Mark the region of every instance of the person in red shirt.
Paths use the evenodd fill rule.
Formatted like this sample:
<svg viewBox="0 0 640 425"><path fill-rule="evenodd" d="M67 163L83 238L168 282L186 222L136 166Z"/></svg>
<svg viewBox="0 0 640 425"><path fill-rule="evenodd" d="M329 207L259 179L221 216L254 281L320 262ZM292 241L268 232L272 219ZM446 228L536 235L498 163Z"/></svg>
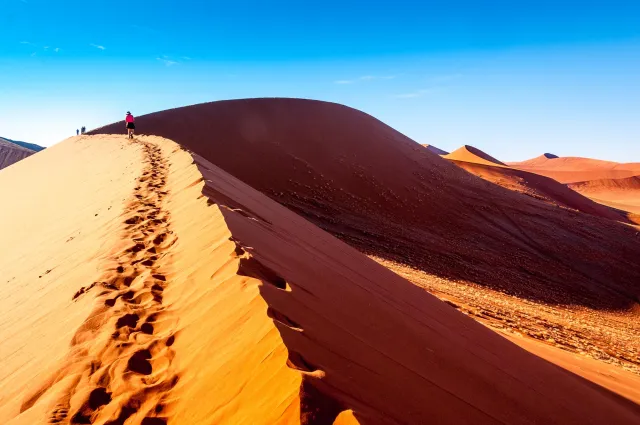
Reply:
<svg viewBox="0 0 640 425"><path fill-rule="evenodd" d="M133 115L129 112L127 112L126 115L125 119L126 127L128 133L128 137L129 139L133 139L135 127L135 119Z"/></svg>

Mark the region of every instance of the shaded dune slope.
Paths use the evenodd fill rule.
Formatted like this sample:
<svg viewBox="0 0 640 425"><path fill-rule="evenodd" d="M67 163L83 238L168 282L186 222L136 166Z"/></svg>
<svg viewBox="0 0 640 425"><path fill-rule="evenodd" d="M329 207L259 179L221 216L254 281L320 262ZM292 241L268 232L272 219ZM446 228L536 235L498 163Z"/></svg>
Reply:
<svg viewBox="0 0 640 425"><path fill-rule="evenodd" d="M3 169L17 162L22 160L35 153L35 151L28 149L10 142L4 140L0 138L0 169Z"/></svg>
<svg viewBox="0 0 640 425"><path fill-rule="evenodd" d="M447 152L435 146L427 144L422 144L424 147L433 153L437 154L438 155L446 155L450 153L448 152Z"/></svg>
<svg viewBox="0 0 640 425"><path fill-rule="evenodd" d="M637 302L640 291L638 286L640 245L635 229L619 223L555 207L500 187L474 176L434 154L369 115L340 105L314 101L287 99L254 99L209 103L155 113L137 118L140 131L170 138L366 253L406 264L447 278L467 280L518 296L549 303L580 304L595 308L628 308ZM93 131L97 133L121 133L122 122Z"/></svg>
<svg viewBox="0 0 640 425"><path fill-rule="evenodd" d="M3 344L14 348L0 351L0 422L14 425L43 423L132 425L235 424L369 425L434 423L453 424L635 424L640 413L638 406L597 385L532 355L448 306L197 155L191 155L169 140L149 136L129 142L123 137L77 137L39 155L39 165L67 157L66 168L39 191L44 195L70 200L48 213L51 224L22 222L22 211L31 211L32 198L17 198L8 214L16 225L30 224L30 231L12 258L1 257L15 279L1 294ZM12 170L12 178L45 173L22 162ZM51 269L37 278L29 267L40 267L43 259ZM0 175L0 188L15 183ZM42 332L33 339L26 330ZM76 220L88 215L79 229Z"/></svg>

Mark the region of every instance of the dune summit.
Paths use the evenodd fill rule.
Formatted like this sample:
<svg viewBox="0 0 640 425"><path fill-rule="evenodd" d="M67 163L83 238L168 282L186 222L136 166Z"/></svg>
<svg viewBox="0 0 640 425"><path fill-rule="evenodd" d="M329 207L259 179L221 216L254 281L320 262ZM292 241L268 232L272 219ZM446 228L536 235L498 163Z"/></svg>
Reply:
<svg viewBox="0 0 640 425"><path fill-rule="evenodd" d="M170 424L386 424L409 423L494 424L505 423L636 424L640 410L634 403L525 351L407 281L232 176L198 154L188 152L169 139L142 136L131 142L122 136L103 135L75 137L0 173L0 186L14 202L0 212L3 231L11 244L2 246L3 291L0 300L2 347L0 354L0 422L13 425L38 423L151 425ZM33 208L55 199L59 209ZM46 165L58 164L67 159L54 174ZM29 181L47 181L34 188ZM29 188L31 197L18 196Z"/></svg>
<svg viewBox="0 0 640 425"><path fill-rule="evenodd" d="M449 154L444 156L445 158L453 161L457 161L490 166L505 166L507 165L473 146L466 145Z"/></svg>
<svg viewBox="0 0 640 425"><path fill-rule="evenodd" d="M175 141L364 252L409 264L446 278L463 279L531 299L554 303L588 305L597 308L627 308L637 302L640 242L634 229L622 224L561 209L486 182L427 150L369 115L340 105L296 99L251 99L210 103L165 111L139 117L139 128ZM121 123L98 129L93 133L111 133L121 130Z"/></svg>

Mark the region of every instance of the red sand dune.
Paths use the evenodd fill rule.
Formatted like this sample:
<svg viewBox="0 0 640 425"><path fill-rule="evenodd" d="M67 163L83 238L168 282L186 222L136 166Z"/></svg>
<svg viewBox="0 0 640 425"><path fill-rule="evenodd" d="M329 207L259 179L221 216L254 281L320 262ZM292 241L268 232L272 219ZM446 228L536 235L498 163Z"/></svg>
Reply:
<svg viewBox="0 0 640 425"><path fill-rule="evenodd" d="M366 253L406 264L445 278L465 280L530 300L567 305L583 305L598 309L630 309L639 300L640 242L636 230L624 224L555 207L497 186L470 174L368 115L340 105L296 99L254 99L208 103L141 116L137 121L139 130L172 139ZM100 128L96 133L122 132L123 122Z"/></svg>
<svg viewBox="0 0 640 425"><path fill-rule="evenodd" d="M3 169L35 153L34 151L6 141L0 138L0 169Z"/></svg>
<svg viewBox="0 0 640 425"><path fill-rule="evenodd" d="M556 181L550 178L529 172L511 168L490 166L462 161L452 161L457 165L465 170L486 180L506 188L546 202L553 205L557 205L576 210L595 216L624 222L635 223L626 213L600 204L579 193Z"/></svg>
<svg viewBox="0 0 640 425"><path fill-rule="evenodd" d="M318 425L447 424L637 424L640 409L636 404L522 349L421 290L199 156L185 152L175 143L155 136L129 141L122 136L75 137L0 175L0 186L13 202L0 211L12 247L4 247L0 259L7 281L0 297L0 329L5 350L0 351L0 422L13 425L85 423L130 425L221 424L253 425L284 424ZM61 201L56 209L33 208L50 199ZM444 161L442 168L462 177L467 174ZM50 173L63 157L65 168ZM29 225L29 233L16 230ZM32 197L18 196L28 190Z"/></svg>
<svg viewBox="0 0 640 425"><path fill-rule="evenodd" d="M640 214L640 175L622 179L609 179L593 180L569 184L568 187L596 201L606 205L636 214Z"/></svg>
<svg viewBox="0 0 640 425"><path fill-rule="evenodd" d="M461 161L470 163L494 166L507 166L504 163L494 158L482 151L470 145L466 145L449 154L444 156L447 159L454 161Z"/></svg>
<svg viewBox="0 0 640 425"><path fill-rule="evenodd" d="M438 155L445 155L449 154L449 153L432 145L426 144L421 144L430 151Z"/></svg>
<svg viewBox="0 0 640 425"><path fill-rule="evenodd" d="M594 159L575 157L550 157L546 154L528 161L509 163L509 165L515 168L532 172L552 178L562 183L573 183L590 180L613 179L621 179L630 177L640 175L640 163L619 163Z"/></svg>

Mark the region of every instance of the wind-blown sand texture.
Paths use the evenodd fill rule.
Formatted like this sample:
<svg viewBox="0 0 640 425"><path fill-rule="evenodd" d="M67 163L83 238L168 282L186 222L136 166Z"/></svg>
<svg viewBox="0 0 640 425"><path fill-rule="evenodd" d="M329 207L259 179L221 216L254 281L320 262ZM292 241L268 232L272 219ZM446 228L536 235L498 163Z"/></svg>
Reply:
<svg viewBox="0 0 640 425"><path fill-rule="evenodd" d="M409 423L492 424L507 423L530 424L635 424L640 413L638 406L615 393L624 392L602 377L599 386L524 350L393 273L202 158L161 137L85 136L71 139L1 173L0 186L13 201L0 217L12 246L3 245L0 268L7 273L1 297L0 422L10 424L106 424L137 425L184 424L386 424ZM585 374L597 367L587 361ZM32 189L31 181L47 182ZM18 196L31 187L30 197ZM53 174L50 166L63 163Z"/></svg>

